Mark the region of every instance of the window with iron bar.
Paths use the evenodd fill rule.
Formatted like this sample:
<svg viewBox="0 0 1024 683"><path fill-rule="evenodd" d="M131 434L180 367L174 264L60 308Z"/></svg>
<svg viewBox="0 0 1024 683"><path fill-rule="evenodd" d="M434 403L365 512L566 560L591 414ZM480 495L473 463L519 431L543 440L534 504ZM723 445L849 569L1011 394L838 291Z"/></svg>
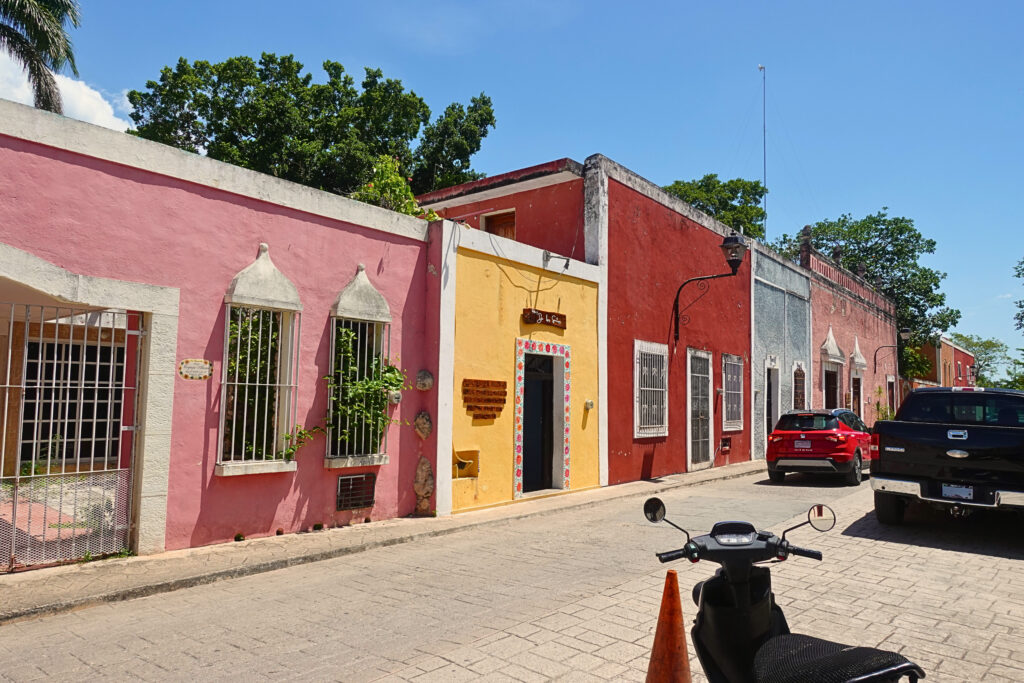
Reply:
<svg viewBox="0 0 1024 683"><path fill-rule="evenodd" d="M667 375L668 347L664 344L635 340L634 345L634 437L639 438L657 436L664 436L668 434L668 388Z"/></svg>
<svg viewBox="0 0 1024 683"><path fill-rule="evenodd" d="M394 369L388 361L390 350L390 325L386 323L363 321L338 317L333 319L332 334L332 364L329 382L328 457L338 458L383 455L387 452L387 427L392 422L388 414L388 381Z"/></svg>
<svg viewBox="0 0 1024 683"><path fill-rule="evenodd" d="M375 500L375 487L376 473L367 473L363 474L341 476L338 480L337 511L368 508L373 507Z"/></svg>
<svg viewBox="0 0 1024 683"><path fill-rule="evenodd" d="M806 408L805 395L805 370L801 367L796 367L793 371L793 409L798 410L802 410Z"/></svg>
<svg viewBox="0 0 1024 683"><path fill-rule="evenodd" d="M723 373L724 395L723 429L730 430L739 430L743 428L743 360L741 356L723 354Z"/></svg>
<svg viewBox="0 0 1024 683"><path fill-rule="evenodd" d="M284 450L295 424L296 388L295 380L298 361L299 313L229 304L226 308L226 338L222 376L221 409L222 414L220 464L285 459Z"/></svg>

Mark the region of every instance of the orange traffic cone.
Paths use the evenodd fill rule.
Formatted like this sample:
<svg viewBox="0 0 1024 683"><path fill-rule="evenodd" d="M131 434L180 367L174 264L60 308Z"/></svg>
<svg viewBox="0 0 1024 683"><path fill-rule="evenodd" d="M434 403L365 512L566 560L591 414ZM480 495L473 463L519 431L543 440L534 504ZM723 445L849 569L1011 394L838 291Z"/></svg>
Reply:
<svg viewBox="0 0 1024 683"><path fill-rule="evenodd" d="M690 683L691 677L688 653L685 636L677 575L675 570L668 570L646 681L650 683Z"/></svg>

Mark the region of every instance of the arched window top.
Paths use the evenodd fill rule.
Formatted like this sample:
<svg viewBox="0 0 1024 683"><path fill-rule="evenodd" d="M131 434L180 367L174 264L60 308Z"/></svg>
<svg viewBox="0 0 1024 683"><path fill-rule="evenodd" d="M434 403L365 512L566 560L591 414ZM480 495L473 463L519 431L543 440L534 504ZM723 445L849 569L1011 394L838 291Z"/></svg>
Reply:
<svg viewBox="0 0 1024 683"><path fill-rule="evenodd" d="M259 253L254 262L236 274L228 288L225 298L226 303L237 305L291 311L302 311L302 305L295 285L282 273L276 268L269 255L269 246L262 242L259 247Z"/></svg>
<svg viewBox="0 0 1024 683"><path fill-rule="evenodd" d="M372 322L388 323L392 321L388 305L384 297L372 284L366 274L364 264L358 264L356 273L339 295L332 309L332 315L335 317Z"/></svg>

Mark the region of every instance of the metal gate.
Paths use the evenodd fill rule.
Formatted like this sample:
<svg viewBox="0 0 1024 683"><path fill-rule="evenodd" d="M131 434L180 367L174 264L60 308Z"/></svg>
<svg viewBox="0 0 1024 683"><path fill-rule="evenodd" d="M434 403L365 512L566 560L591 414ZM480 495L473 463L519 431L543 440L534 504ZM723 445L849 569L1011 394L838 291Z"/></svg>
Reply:
<svg viewBox="0 0 1024 683"><path fill-rule="evenodd" d="M711 354L693 349L689 350L689 392L690 396L689 417L690 440L689 459L689 471L711 467Z"/></svg>
<svg viewBox="0 0 1024 683"><path fill-rule="evenodd" d="M0 553L6 555L0 570L63 562L123 552L129 546L132 476L141 318L139 312L77 309L60 306L0 303L0 417L4 428L0 442Z"/></svg>

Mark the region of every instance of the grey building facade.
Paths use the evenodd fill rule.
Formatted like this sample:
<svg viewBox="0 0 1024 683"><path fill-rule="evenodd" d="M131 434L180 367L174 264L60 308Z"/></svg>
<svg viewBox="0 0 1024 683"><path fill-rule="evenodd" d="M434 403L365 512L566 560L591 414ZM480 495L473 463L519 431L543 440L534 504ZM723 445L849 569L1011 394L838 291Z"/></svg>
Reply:
<svg viewBox="0 0 1024 683"><path fill-rule="evenodd" d="M810 407L810 384L812 379L810 278L806 271L753 240L751 254L753 261L752 301L753 331L751 369L753 388L751 406L751 459L765 458L768 435L781 414L794 408L801 409Z"/></svg>

